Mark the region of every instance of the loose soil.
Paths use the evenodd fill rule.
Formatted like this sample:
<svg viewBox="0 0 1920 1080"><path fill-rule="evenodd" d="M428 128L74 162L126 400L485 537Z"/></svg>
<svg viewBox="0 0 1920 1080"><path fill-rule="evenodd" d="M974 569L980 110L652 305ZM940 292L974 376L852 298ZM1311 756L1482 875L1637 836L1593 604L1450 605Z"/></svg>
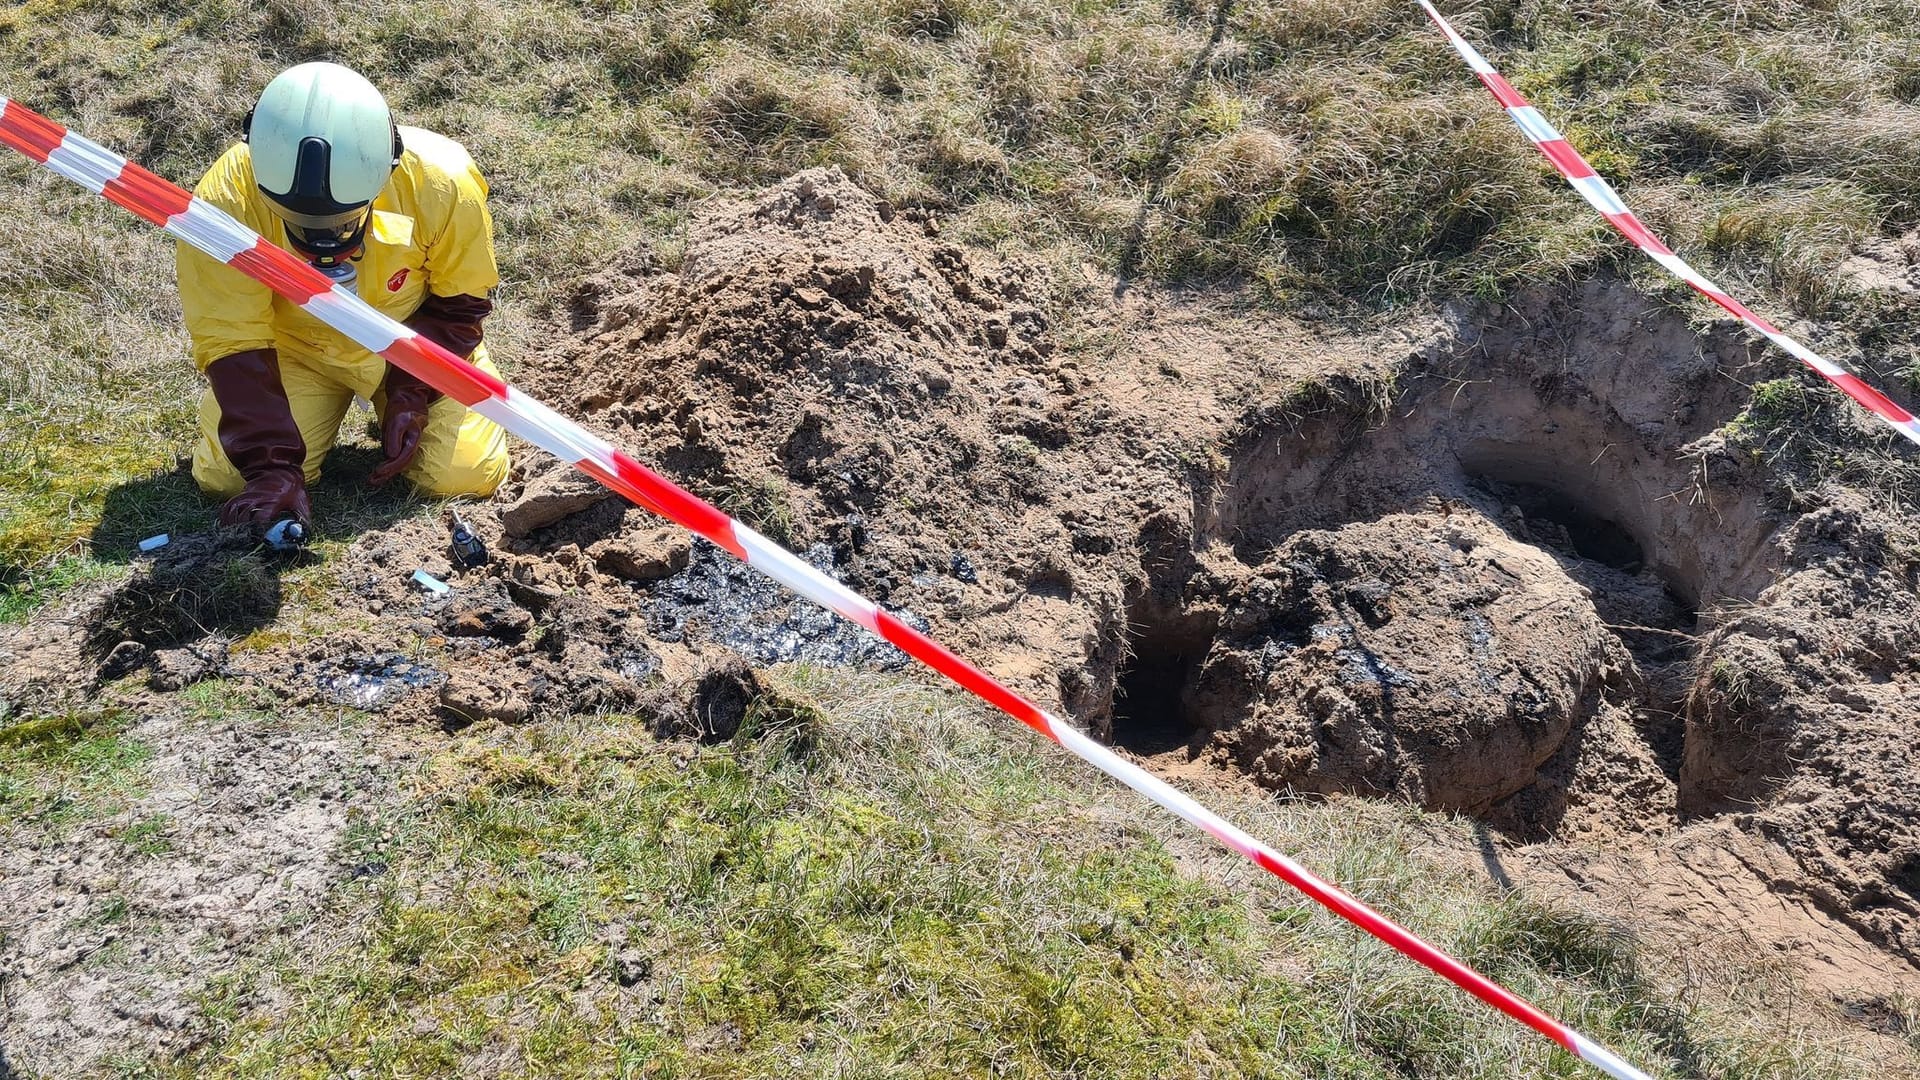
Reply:
<svg viewBox="0 0 1920 1080"><path fill-rule="evenodd" d="M569 312L573 335L522 365L519 382L1044 703L1183 781L1398 799L1483 820L1504 869L1543 887L1616 896L1641 881L1660 920L1783 950L1849 1002L1920 986L1920 792L1913 732L1920 723L1920 541L1901 521L1843 490L1787 508L1759 463L1722 438L1752 384L1791 363L1608 278L1356 328L1238 309L1232 296L1123 291L947 242L932 216L895 211L832 170L814 170L744 202L714 202L695 218L677 266L636 249L582 289ZM757 697L750 665L789 661L899 668L906 658L529 451L497 503L465 511L493 558L465 571L449 563L446 524L421 518L365 535L336 563L335 622L296 643L226 651L279 602L250 550L166 548L128 583L1 637L0 699L30 711L130 678L166 688L215 674L261 687L290 706L347 706L428 740L440 729L605 709L654 717L663 736L735 738ZM126 1026L83 1010L60 1018L21 1004L73 993L56 960L83 936L77 916L0 904L11 979L4 1041L23 1060L122 1039ZM71 843L29 853L7 894L63 905ZM266 588L271 598L190 608L173 581ZM214 735L168 731L186 754L212 754ZM285 857L272 834L260 834L249 866ZM321 859L302 884L337 880L353 868ZM417 568L453 585L439 597L409 581Z"/></svg>

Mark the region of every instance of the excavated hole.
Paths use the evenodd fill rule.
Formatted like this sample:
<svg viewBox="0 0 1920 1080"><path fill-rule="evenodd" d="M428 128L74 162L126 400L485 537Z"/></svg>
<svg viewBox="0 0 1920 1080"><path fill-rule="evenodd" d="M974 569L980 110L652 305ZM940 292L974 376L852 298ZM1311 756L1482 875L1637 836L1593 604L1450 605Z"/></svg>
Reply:
<svg viewBox="0 0 1920 1080"><path fill-rule="evenodd" d="M1557 833L1576 803L1630 829L1672 821L1684 804L1685 701L1704 610L1755 597L1771 578L1775 521L1757 491L1705 481L1704 466L1683 449L1722 421L1721 404L1677 362L1669 384L1611 354L1476 360L1471 377L1414 380L1378 422L1336 411L1306 425L1288 416L1243 427L1229 447L1221 494L1195 522L1195 556L1212 555L1206 588L1195 589L1192 560L1144 559L1146 596L1182 597L1187 608L1132 621L1134 657L1114 673L1113 740L1151 753L1179 746L1234 762L1258 782L1297 791L1389 793L1478 817L1519 836ZM1240 604L1230 637L1170 635L1181 613ZM1592 636L1600 626L1624 647L1625 671Z"/></svg>
<svg viewBox="0 0 1920 1080"><path fill-rule="evenodd" d="M1598 613L1616 630L1642 663L1663 664L1676 659L1674 645L1688 640L1682 635L1699 624L1694 598L1699 594L1699 582L1677 577L1671 563L1660 560L1658 547L1644 544L1633 531L1568 492L1547 485L1502 481L1483 475L1469 475L1470 489L1488 499L1488 507L1511 535L1562 556L1567 574L1591 590ZM1647 637L1657 631L1676 632L1670 637Z"/></svg>
<svg viewBox="0 0 1920 1080"><path fill-rule="evenodd" d="M1203 653L1142 648L1118 672L1111 719L1113 744L1142 756L1152 756L1195 745L1210 730L1195 719L1183 701L1196 676Z"/></svg>
<svg viewBox="0 0 1920 1080"><path fill-rule="evenodd" d="M1155 605L1136 603L1128 624L1127 652L1115 675L1110 717L1110 742L1141 756L1155 756L1179 750L1198 751L1214 727L1194 706L1194 691L1214 631L1210 620L1188 619L1149 610Z"/></svg>
<svg viewBox="0 0 1920 1080"><path fill-rule="evenodd" d="M1494 496L1519 509L1537 538L1546 545L1567 555L1588 560L1631 574L1642 570L1646 560L1641 544L1622 526L1590 511L1566 494L1546 487L1523 484L1504 484L1476 477L1475 482Z"/></svg>

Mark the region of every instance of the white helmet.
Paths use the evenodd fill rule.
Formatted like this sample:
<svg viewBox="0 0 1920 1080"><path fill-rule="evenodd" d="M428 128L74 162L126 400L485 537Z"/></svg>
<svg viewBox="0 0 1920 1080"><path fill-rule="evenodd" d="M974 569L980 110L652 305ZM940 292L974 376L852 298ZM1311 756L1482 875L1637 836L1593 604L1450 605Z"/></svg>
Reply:
<svg viewBox="0 0 1920 1080"><path fill-rule="evenodd" d="M286 223L290 244L321 265L332 265L357 253L366 229L369 203L379 194L399 160L402 148L389 108L380 92L362 76L340 65L315 61L288 69L268 83L246 124L255 180L277 215Z"/></svg>

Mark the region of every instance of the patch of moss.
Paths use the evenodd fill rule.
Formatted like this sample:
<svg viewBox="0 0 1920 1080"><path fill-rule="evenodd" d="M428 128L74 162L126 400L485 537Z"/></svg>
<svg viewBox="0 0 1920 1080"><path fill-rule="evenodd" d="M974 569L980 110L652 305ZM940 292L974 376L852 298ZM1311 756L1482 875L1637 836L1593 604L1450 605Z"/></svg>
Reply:
<svg viewBox="0 0 1920 1080"><path fill-rule="evenodd" d="M0 823L36 824L56 830L70 822L112 814L136 796L144 787L143 765L154 755L151 747L126 735L132 718L119 709L65 711L27 718L0 729Z"/></svg>

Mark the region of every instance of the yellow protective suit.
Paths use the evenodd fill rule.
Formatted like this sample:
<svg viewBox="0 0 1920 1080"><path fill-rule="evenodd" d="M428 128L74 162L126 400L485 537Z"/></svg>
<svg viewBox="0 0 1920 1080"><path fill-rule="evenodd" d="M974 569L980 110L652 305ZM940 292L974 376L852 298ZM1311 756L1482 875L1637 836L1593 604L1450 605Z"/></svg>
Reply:
<svg viewBox="0 0 1920 1080"><path fill-rule="evenodd" d="M239 352L277 349L283 386L306 447L306 482L315 482L354 396L365 398L384 416L385 361L242 273L181 242L176 253L178 284L197 369ZM427 295L484 297L498 283L485 181L462 146L433 132L402 126L402 161L375 202L362 256L356 264L358 295L380 311L401 322L413 314ZM433 402L417 456L403 475L424 493L490 495L505 478L509 465L505 434L495 423L442 396ZM194 191L280 247L289 248L284 228L255 183L248 146L234 145L204 176ZM192 453L192 474L205 492L224 498L240 493L245 481L227 458L217 435L221 409L209 390L200 403L201 434ZM478 366L497 375L482 343L469 358Z"/></svg>

